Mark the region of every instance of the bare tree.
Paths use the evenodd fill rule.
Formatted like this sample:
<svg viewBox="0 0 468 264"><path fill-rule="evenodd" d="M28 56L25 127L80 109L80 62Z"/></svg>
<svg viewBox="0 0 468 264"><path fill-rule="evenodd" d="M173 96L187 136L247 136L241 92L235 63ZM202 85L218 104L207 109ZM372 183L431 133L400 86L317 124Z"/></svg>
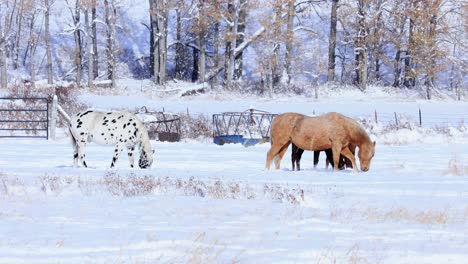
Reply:
<svg viewBox="0 0 468 264"><path fill-rule="evenodd" d="M182 15L184 8L184 1L177 1L176 8L175 7L176 17L176 33L175 54L175 75L176 79L182 79L183 77L183 71L184 63L183 59L184 55L184 45L182 42Z"/></svg>
<svg viewBox="0 0 468 264"><path fill-rule="evenodd" d="M91 18L92 37L93 57L93 61L92 65L93 65L92 69L93 73L93 80L99 76L99 61L98 46L97 23L96 25L97 15L97 5L96 0L91 0L91 14L92 20Z"/></svg>
<svg viewBox="0 0 468 264"><path fill-rule="evenodd" d="M11 17L13 16L14 12L16 6L8 2L10 1L5 1L4 3L0 3L0 88L6 89L8 84L7 71L7 43L11 37L12 33L11 26ZM1 17L2 13L4 16L3 18Z"/></svg>
<svg viewBox="0 0 468 264"><path fill-rule="evenodd" d="M206 39L205 39L207 32L207 21L205 9L206 9L204 0L199 0L198 4L197 23L198 38L199 56L199 69L198 80L201 84L205 81L206 67Z"/></svg>
<svg viewBox="0 0 468 264"><path fill-rule="evenodd" d="M38 37L39 33L36 32L36 23L38 18L40 14L39 10L35 4L37 3L31 3L32 5L29 9L27 13L27 18L29 26L28 48L29 52L29 65L30 77L31 87L35 88L36 76L36 69L35 58L36 48L38 44ZM27 52L25 55L24 61L27 61Z"/></svg>
<svg viewBox="0 0 468 264"><path fill-rule="evenodd" d="M240 0L240 5L241 5L239 13L239 18L237 31L236 48L240 46L244 42L246 25L247 21L246 20L248 11L247 8L247 0ZM238 80L242 77L243 71L243 52L241 51L236 57L235 55L234 72L234 77L233 75L234 80Z"/></svg>
<svg viewBox="0 0 468 264"><path fill-rule="evenodd" d="M285 49L286 47L285 56L285 68L287 76L287 84L289 85L291 81L292 77L292 67L293 45L293 41L294 37L293 35L294 19L296 15L295 8L295 1L293 0L288 0L287 3L287 27L285 35Z"/></svg>
<svg viewBox="0 0 468 264"><path fill-rule="evenodd" d="M75 45L74 62L76 71L76 75L75 79L77 87L81 87L82 71L82 54L81 37L81 33L79 29L80 25L80 0L75 0L75 4L73 8L69 1L70 0L65 0L72 17L73 21L73 27L72 31L74 36Z"/></svg>
<svg viewBox="0 0 468 264"><path fill-rule="evenodd" d="M335 77L335 72L336 46L337 24L337 12L338 4L339 0L332 0L332 3L330 19L330 31L329 40L328 61L328 82L333 82Z"/></svg>
<svg viewBox="0 0 468 264"><path fill-rule="evenodd" d="M237 45L237 41L238 25L240 13L241 5L240 0L232 0L230 7L230 11L231 17L227 22L230 28L230 32L227 34L226 49L226 88L231 89L234 78L235 60L235 56L234 49Z"/></svg>
<svg viewBox="0 0 468 264"><path fill-rule="evenodd" d="M53 84L53 72L52 57L51 53L50 34L50 12L51 4L49 0L44 0L44 6L45 10L44 15L44 20L45 18L44 24L45 28L44 37L46 48L46 52L47 62L46 66L47 74L47 80L49 85Z"/></svg>
<svg viewBox="0 0 468 264"><path fill-rule="evenodd" d="M93 27L94 21L92 18L92 9L97 7L94 5L96 4L95 0L90 0L84 1L82 0L84 16L85 20L85 28L86 44L86 48L88 67L87 66L88 74L88 87L91 88L95 85L93 82L95 78L94 67L95 60L94 58L95 52L94 54L93 39Z"/></svg>
<svg viewBox="0 0 468 264"><path fill-rule="evenodd" d="M14 50L13 67L15 70L18 69L19 65L19 54L20 44L22 29L22 25L24 5L24 0L20 0L19 6L19 10L16 17L17 28L15 36L15 41Z"/></svg>
<svg viewBox="0 0 468 264"><path fill-rule="evenodd" d="M115 44L116 36L117 10L115 4L115 0L104 0L105 17L106 31L106 41L107 45L106 49L107 57L107 77L111 82L111 88L115 87L116 83L115 84L116 78L116 60L115 56L116 42Z"/></svg>
<svg viewBox="0 0 468 264"><path fill-rule="evenodd" d="M154 78L155 83L160 85L164 85L166 81L167 48L167 31L168 13L169 5L167 0L150 0L150 27L151 31L150 40L150 69Z"/></svg>
<svg viewBox="0 0 468 264"><path fill-rule="evenodd" d="M368 53L367 43L368 29L366 21L368 4L367 1L369 0L358 0L357 5L357 21L358 26L357 31L357 35L355 41L354 54L355 52L355 70L356 74L355 79L355 83L362 91L366 90L367 82Z"/></svg>

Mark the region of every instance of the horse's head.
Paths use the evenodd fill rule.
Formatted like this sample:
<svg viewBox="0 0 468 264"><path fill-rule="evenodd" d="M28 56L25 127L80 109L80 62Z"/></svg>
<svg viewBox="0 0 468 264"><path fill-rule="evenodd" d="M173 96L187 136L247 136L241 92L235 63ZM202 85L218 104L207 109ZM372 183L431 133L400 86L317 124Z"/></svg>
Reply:
<svg viewBox="0 0 468 264"><path fill-rule="evenodd" d="M153 156L154 150L150 151L141 150L139 162L139 167L142 169L150 168L153 162Z"/></svg>
<svg viewBox="0 0 468 264"><path fill-rule="evenodd" d="M358 155L360 162L361 170L364 171L368 171L370 168L371 160L374 156L375 152L375 144L376 146L375 140L374 142L366 144L362 144L359 149Z"/></svg>

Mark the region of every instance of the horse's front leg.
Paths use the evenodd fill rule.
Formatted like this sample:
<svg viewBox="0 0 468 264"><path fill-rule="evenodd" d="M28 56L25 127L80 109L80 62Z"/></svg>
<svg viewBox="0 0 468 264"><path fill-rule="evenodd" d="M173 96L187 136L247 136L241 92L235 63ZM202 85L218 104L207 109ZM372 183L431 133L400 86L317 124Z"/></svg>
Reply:
<svg viewBox="0 0 468 264"><path fill-rule="evenodd" d="M113 168L116 162L117 161L120 154L123 150L119 145L120 144L117 144L114 151L114 155L112 160L110 168Z"/></svg>
<svg viewBox="0 0 468 264"><path fill-rule="evenodd" d="M357 169L355 157L354 155L348 147L345 147L341 152L342 155L351 161L354 170L355 172L359 171Z"/></svg>
<svg viewBox="0 0 468 264"><path fill-rule="evenodd" d="M333 162L332 167L333 165L333 169L336 173L336 171L339 171L339 162L340 154L342 150L342 144L333 142L332 144Z"/></svg>
<svg viewBox="0 0 468 264"><path fill-rule="evenodd" d="M134 154L133 154L135 146L127 146L127 150L129 162L131 168L134 168Z"/></svg>

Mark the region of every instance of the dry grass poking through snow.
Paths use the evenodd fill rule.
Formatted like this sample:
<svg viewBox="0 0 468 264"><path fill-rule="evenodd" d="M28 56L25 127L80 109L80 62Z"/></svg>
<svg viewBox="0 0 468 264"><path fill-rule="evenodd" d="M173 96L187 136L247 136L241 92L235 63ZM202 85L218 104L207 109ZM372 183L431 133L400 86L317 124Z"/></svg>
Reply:
<svg viewBox="0 0 468 264"><path fill-rule="evenodd" d="M111 194L127 196L146 195L153 193L174 193L188 196L207 197L215 199L245 199L266 198L275 201L297 204L305 200L304 191L300 188L290 188L274 185L264 185L262 190L250 186L246 184L235 182L222 182L220 179L209 182L199 180L192 177L187 180L181 179L172 179L168 177L156 177L145 175L136 175L132 173L123 177L114 171L108 171L103 179L103 183Z"/></svg>
<svg viewBox="0 0 468 264"><path fill-rule="evenodd" d="M166 177L156 177L148 175L137 175L132 172L127 175L120 175L117 171L109 170L102 178L49 175L40 176L37 184L39 184L38 189L33 186L28 186L29 189L35 190L39 190L44 193L58 195L66 189L70 191L79 190L83 195L90 196L98 192L107 192L112 195L129 197L159 194L172 194L186 196L205 197L215 199L266 199L271 201L288 203L296 205L305 201L305 197L304 190L299 187L293 188L272 184L266 184L262 186L252 186L246 183L238 182L224 182L219 179L204 181L191 177L188 179L177 179ZM13 188L17 190L19 185L25 191L27 187L16 178L0 174L0 194L16 195L21 194L17 191L11 191Z"/></svg>
<svg viewBox="0 0 468 264"><path fill-rule="evenodd" d="M364 220L370 222L400 222L409 224L432 225L437 225L468 224L468 205L464 210L446 209L431 209L423 210L411 209L404 207L395 207L386 209L370 208L357 208L335 209L330 212L330 216L331 218L339 221L345 219L348 221Z"/></svg>
<svg viewBox="0 0 468 264"><path fill-rule="evenodd" d="M458 155L454 155L450 160L448 165L448 169L447 174L457 176L467 176L468 174L468 162L463 162L459 156Z"/></svg>

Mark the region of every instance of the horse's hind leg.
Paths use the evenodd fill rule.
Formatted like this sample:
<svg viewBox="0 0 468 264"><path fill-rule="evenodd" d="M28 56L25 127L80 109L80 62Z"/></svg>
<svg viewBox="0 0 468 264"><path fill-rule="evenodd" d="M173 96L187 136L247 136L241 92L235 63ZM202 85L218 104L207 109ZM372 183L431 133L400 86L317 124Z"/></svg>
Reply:
<svg viewBox="0 0 468 264"><path fill-rule="evenodd" d="M79 158L78 160L79 155L78 152L78 148L75 142L74 141L72 145L73 147L73 161L74 167L78 167L78 162Z"/></svg>
<svg viewBox="0 0 468 264"><path fill-rule="evenodd" d="M277 155L281 148L281 146L276 145L272 144L270 149L267 153L266 165L266 169L269 170L270 168L272 159Z"/></svg>
<svg viewBox="0 0 468 264"><path fill-rule="evenodd" d="M286 152L288 147L289 147L290 142L287 142L280 150L278 154L274 159L275 167L276 169L280 169L280 164L282 159Z"/></svg>
<svg viewBox="0 0 468 264"><path fill-rule="evenodd" d="M123 150L119 145L120 144L117 144L115 150L114 149L114 154L111 164L110 168L113 168L116 162L117 161L120 154Z"/></svg>
<svg viewBox="0 0 468 264"><path fill-rule="evenodd" d="M132 169L134 166L134 157L133 153L135 146L127 146L127 150L130 166Z"/></svg>

